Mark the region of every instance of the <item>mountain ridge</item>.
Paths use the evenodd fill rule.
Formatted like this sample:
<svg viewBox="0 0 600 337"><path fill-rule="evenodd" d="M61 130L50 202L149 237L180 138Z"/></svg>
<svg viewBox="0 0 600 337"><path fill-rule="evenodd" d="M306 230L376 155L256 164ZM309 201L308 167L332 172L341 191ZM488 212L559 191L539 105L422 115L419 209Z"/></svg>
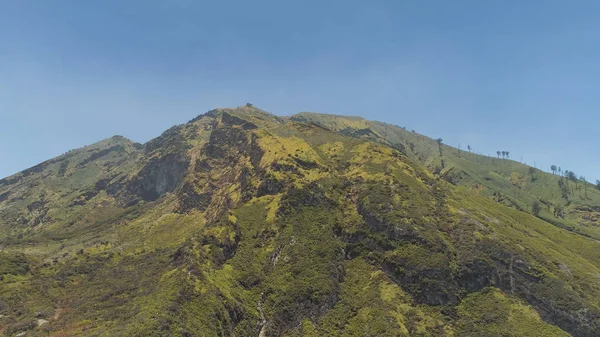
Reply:
<svg viewBox="0 0 600 337"><path fill-rule="evenodd" d="M0 335L110 336L361 336L594 336L600 327L600 242L595 240L597 220L580 223L582 202L595 206L596 191L567 194L571 202L564 219L552 218L551 211L534 214L520 205L540 198L541 183L561 181L539 173L537 180L511 182L514 170L522 169L502 160L490 162L496 171L493 181L484 179L491 174L489 162L471 154L461 154L430 139L387 124L340 116L299 114L282 119L249 105L232 109L215 109L172 128L141 146L117 137L57 158L0 186L0 292ZM513 204L495 196L500 190ZM473 189L474 180L486 188ZM37 327L36 318L48 321Z"/></svg>

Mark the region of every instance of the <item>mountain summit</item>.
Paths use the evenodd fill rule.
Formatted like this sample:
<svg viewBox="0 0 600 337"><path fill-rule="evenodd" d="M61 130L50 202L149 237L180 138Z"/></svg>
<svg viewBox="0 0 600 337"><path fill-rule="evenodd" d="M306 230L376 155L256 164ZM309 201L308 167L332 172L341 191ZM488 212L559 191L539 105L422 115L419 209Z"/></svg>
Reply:
<svg viewBox="0 0 600 337"><path fill-rule="evenodd" d="M600 335L600 192L587 183L543 172L507 159L487 157L461 150L396 126L355 117L302 113L289 117L277 117L248 104L244 107L215 109L171 129L143 145L118 136L67 153L0 181L0 334L11 336L474 336L565 336L588 337Z"/></svg>

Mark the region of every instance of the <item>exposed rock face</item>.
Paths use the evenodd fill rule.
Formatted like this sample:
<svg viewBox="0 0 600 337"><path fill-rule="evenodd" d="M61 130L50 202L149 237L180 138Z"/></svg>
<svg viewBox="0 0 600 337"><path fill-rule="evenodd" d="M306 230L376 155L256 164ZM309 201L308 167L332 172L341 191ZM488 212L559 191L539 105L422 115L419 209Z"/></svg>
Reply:
<svg viewBox="0 0 600 337"><path fill-rule="evenodd" d="M31 222L30 220L31 225L36 226L40 224L44 219L46 216L49 210L44 200L39 200L27 206L27 208L31 216Z"/></svg>
<svg viewBox="0 0 600 337"><path fill-rule="evenodd" d="M179 154L168 154L159 158L153 158L136 176L129 184L127 188L129 192L145 201L152 201L156 200L168 192L174 191L179 185L186 172L189 165L189 159Z"/></svg>
<svg viewBox="0 0 600 337"><path fill-rule="evenodd" d="M171 128L164 132L161 136L154 139L145 144L144 148L146 153L152 153L157 150L161 150L165 152L172 152L181 153L190 147L185 143L185 137L184 132L185 126L179 125Z"/></svg>
<svg viewBox="0 0 600 337"><path fill-rule="evenodd" d="M201 211L205 211L210 204L212 199L212 193L209 191L201 193L197 192L195 187L192 184L186 183L182 188L179 193L180 204L179 207L179 212L184 213L195 209ZM211 185L208 190L212 190L215 188Z"/></svg>
<svg viewBox="0 0 600 337"><path fill-rule="evenodd" d="M251 144L249 140L249 134L245 132L241 129L227 124L223 121L224 125L215 128L211 133L209 142L206 148L206 154L211 157L216 159L227 158L234 159L240 154L245 154L249 151Z"/></svg>
<svg viewBox="0 0 600 337"><path fill-rule="evenodd" d="M280 181L279 181L274 177L271 175L267 175L262 183L259 187L257 192L257 196L259 197L265 195L273 195L278 193L281 192L284 187L284 183Z"/></svg>
<svg viewBox="0 0 600 337"><path fill-rule="evenodd" d="M113 152L120 152L124 151L124 147L121 145L116 145L114 146L100 150L89 150L87 151L91 153L89 157L77 164L77 167L83 167L89 163L109 154Z"/></svg>
<svg viewBox="0 0 600 337"><path fill-rule="evenodd" d="M227 195L226 189L233 185L239 185L241 197L237 202L248 200L257 194L257 189L250 183L252 179L263 176L265 171L258 167L264 152L256 142L256 135L249 131L256 129L257 126L238 117L226 113L211 115L222 118L213 121L208 142L199 150L205 159L196 161L191 176L197 181L202 181L202 183L190 184L185 184L178 194L179 201L178 212L185 213L194 210L205 211L210 208L212 212L211 218L217 219L224 213L226 209L233 206L234 202ZM214 177L211 173L217 171L224 173L218 177Z"/></svg>
<svg viewBox="0 0 600 337"><path fill-rule="evenodd" d="M239 126L243 129L246 130L250 130L255 129L258 127L256 125L252 123L238 117L236 117L228 113L223 113L222 116L222 122L233 126Z"/></svg>

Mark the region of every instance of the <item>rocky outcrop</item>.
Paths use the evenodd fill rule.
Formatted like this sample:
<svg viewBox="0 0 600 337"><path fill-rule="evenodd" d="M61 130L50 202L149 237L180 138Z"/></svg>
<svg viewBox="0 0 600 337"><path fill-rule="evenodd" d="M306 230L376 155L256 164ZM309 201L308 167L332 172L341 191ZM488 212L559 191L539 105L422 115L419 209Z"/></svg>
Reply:
<svg viewBox="0 0 600 337"><path fill-rule="evenodd" d="M198 192L192 183L186 182L178 193L179 202L178 213L186 213L192 210L198 210L202 212L205 211L210 204L212 200L212 196L213 194L210 190L214 190L213 186L209 187L209 191L203 192Z"/></svg>
<svg viewBox="0 0 600 337"><path fill-rule="evenodd" d="M246 130L250 130L255 129L258 127L256 125L252 123L238 117L232 115L228 113L224 112L222 115L221 119L222 123L234 126L239 126L243 129Z"/></svg>
<svg viewBox="0 0 600 337"><path fill-rule="evenodd" d="M168 192L173 192L181 183L189 165L189 159L184 156L177 154L168 154L162 157L151 159L130 182L126 185L126 194L121 197L128 200L127 204L135 203L137 200L152 201L156 200Z"/></svg>
<svg viewBox="0 0 600 337"><path fill-rule="evenodd" d="M278 180L271 174L267 173L265 176L256 193L256 196L259 197L265 195L273 195L278 193L282 191L285 185L284 182Z"/></svg>
<svg viewBox="0 0 600 337"><path fill-rule="evenodd" d="M77 167L80 168L85 166L91 162L92 162L96 160L113 152L122 152L125 150L124 146L120 145L116 145L114 146L100 150L95 149L87 151L90 152L90 156L85 159L77 164Z"/></svg>

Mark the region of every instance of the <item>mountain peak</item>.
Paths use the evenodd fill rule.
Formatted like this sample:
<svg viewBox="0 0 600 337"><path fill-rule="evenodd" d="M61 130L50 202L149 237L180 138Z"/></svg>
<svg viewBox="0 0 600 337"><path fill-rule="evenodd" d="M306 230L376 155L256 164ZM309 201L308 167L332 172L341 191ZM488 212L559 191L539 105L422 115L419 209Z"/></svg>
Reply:
<svg viewBox="0 0 600 337"><path fill-rule="evenodd" d="M225 107L221 108L217 108L210 111L207 113L216 114L225 112L235 114L245 114L252 115L257 114L261 115L276 116L270 113L255 106L249 103L245 104L246 105L239 106L232 108Z"/></svg>
<svg viewBox="0 0 600 337"><path fill-rule="evenodd" d="M116 142L127 143L134 143L134 142L127 138L121 135L115 135L109 138L108 139L108 140Z"/></svg>
<svg viewBox="0 0 600 337"><path fill-rule="evenodd" d="M220 117L224 114L228 114L254 124L260 127L269 128L284 123L284 119L257 107L248 102L247 104L233 108L215 108L191 120L190 123L196 122L204 117L216 118Z"/></svg>

